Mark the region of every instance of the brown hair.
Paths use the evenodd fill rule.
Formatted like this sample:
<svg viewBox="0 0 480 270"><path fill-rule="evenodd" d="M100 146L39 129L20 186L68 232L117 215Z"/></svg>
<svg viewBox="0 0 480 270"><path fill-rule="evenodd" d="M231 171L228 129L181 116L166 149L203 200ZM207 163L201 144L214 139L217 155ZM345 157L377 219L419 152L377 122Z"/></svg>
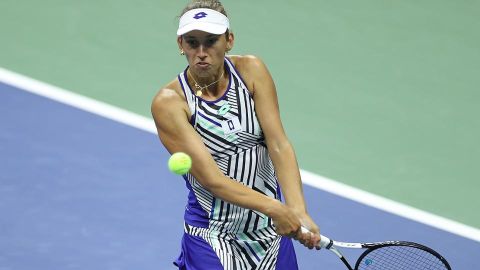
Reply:
<svg viewBox="0 0 480 270"><path fill-rule="evenodd" d="M220 1L216 0L192 0L183 10L180 16L178 17L180 17L187 12L194 9L203 8L211 9L221 13L227 17L228 17L227 13L224 7ZM227 29L225 33L225 35L228 41L229 33L229 29Z"/></svg>
<svg viewBox="0 0 480 270"><path fill-rule="evenodd" d="M194 0L188 4L187 5L183 10L180 16L180 17L187 12L193 9L204 8L206 8L214 10L223 14L228 17L228 16L221 2L217 0Z"/></svg>

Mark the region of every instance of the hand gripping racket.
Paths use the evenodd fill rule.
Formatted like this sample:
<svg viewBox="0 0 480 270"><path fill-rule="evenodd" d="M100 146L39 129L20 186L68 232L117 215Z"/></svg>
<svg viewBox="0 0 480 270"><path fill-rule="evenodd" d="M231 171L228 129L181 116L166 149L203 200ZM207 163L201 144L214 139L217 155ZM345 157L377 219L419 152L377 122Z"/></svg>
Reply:
<svg viewBox="0 0 480 270"><path fill-rule="evenodd" d="M417 243L404 241L391 241L368 243L348 243L335 241L321 235L320 247L329 250L337 255L349 270L439 270L451 270L449 263L439 253L428 247ZM337 248L343 248L366 249L360 256L357 261L353 269L346 259ZM302 227L302 233L310 232L306 228Z"/></svg>

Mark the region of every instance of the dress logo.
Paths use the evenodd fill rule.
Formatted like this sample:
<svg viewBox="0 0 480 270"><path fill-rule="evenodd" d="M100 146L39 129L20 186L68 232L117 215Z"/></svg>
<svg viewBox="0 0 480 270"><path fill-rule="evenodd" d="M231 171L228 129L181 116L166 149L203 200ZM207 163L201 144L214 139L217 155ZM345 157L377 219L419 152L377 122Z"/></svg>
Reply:
<svg viewBox="0 0 480 270"><path fill-rule="evenodd" d="M223 116L224 115L229 111L231 107L230 107L229 103L227 103L223 104L218 110L217 113L219 116Z"/></svg>
<svg viewBox="0 0 480 270"><path fill-rule="evenodd" d="M241 131L242 127L238 117L236 116L234 117L226 120L221 123L224 134L227 135Z"/></svg>

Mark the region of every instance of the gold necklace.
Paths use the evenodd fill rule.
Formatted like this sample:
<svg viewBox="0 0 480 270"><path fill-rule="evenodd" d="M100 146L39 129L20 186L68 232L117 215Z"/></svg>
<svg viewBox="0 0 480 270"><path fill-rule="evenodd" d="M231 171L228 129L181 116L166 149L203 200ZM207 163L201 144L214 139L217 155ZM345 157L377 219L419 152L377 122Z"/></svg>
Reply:
<svg viewBox="0 0 480 270"><path fill-rule="evenodd" d="M194 81L195 85L194 85L197 90L196 91L196 96L200 96L199 97L204 93L202 91L215 84L218 83L223 76L224 74L224 70L223 70L221 75L218 80L215 81L207 85L203 86L203 87L199 85L192 74L191 75L190 69L188 69L188 73L190 73L190 75Z"/></svg>

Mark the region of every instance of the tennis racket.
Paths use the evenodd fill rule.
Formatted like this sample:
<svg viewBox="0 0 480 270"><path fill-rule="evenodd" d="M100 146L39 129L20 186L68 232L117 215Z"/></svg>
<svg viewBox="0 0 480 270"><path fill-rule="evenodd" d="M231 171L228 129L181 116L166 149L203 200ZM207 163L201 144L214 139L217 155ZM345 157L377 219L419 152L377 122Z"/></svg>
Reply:
<svg viewBox="0 0 480 270"><path fill-rule="evenodd" d="M337 255L349 270L423 270L427 269L432 270L451 270L449 263L439 253L428 247L417 243L404 241L391 241L368 243L348 243L335 241L321 235L320 247L329 250ZM353 269L342 253L336 248L366 249L357 260ZM306 228L302 227L302 232L309 232Z"/></svg>

